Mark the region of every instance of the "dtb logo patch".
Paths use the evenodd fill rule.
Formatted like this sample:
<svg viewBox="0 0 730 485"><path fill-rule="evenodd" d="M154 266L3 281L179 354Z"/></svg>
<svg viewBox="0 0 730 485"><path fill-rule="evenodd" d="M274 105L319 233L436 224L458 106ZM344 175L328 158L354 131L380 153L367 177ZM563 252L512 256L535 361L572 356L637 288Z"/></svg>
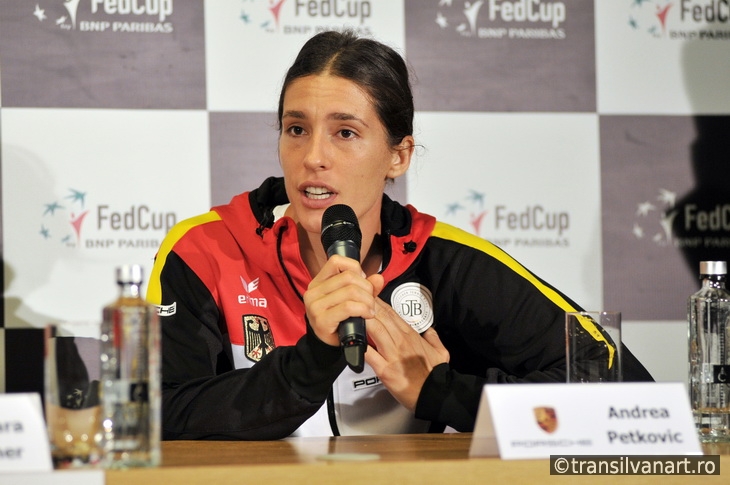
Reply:
<svg viewBox="0 0 730 485"><path fill-rule="evenodd" d="M425 332L428 328L432 326L434 319L432 303L432 295L429 289L419 283L409 282L401 285L394 290L391 297L391 306L401 317L405 321L415 330L419 333Z"/></svg>
<svg viewBox="0 0 730 485"><path fill-rule="evenodd" d="M244 329L245 341L245 354L248 359L254 362L258 362L275 348L273 336L267 319L261 316L255 315L242 315Z"/></svg>

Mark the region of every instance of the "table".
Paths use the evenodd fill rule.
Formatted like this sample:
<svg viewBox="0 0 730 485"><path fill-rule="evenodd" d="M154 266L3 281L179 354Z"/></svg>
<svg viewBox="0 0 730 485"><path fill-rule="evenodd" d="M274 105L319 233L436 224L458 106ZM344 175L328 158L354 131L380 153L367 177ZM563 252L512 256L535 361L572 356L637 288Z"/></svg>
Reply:
<svg viewBox="0 0 730 485"><path fill-rule="evenodd" d="M730 444L704 446L706 454L721 454L721 476L576 476L550 475L549 460L501 460L497 458L468 458L471 433L451 434L388 435L326 438L292 438L276 441L245 442L239 441L176 441L162 442L163 464L157 468L106 471L106 485L192 485L253 484L272 485L281 484L393 484L402 485L445 484L449 485L490 484L556 483L561 485L582 483L615 485L616 482L648 484L728 483L730 472Z"/></svg>

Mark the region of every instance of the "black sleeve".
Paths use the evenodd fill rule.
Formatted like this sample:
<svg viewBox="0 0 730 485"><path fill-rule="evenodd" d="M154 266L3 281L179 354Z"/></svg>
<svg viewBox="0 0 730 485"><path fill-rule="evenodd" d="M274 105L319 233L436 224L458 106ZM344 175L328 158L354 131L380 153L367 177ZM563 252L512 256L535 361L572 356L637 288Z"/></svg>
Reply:
<svg viewBox="0 0 730 485"><path fill-rule="evenodd" d="M416 417L448 425L459 431L472 431L484 385L490 383L558 383L566 381L565 341L565 312L582 309L560 292L520 266L506 255L509 265L477 250L463 247L456 251L444 244L444 248L436 248L433 254L424 255L431 267L428 272L440 275L433 283L435 315L434 326L451 357L450 363L435 367L421 390L416 408ZM624 381L653 381L651 375L626 347L622 345L622 362ZM605 352L605 344L591 339L597 355Z"/></svg>
<svg viewBox="0 0 730 485"><path fill-rule="evenodd" d="M507 383L526 383L565 382L565 360L563 363L544 370L536 370L523 377L514 376L498 368L489 368L485 377L459 373L446 364L442 364L434 368L424 384L417 403L416 417L451 426L458 431L467 432L473 431L484 384ZM622 345L622 355L624 374L624 381L653 381L652 376L628 349L625 345Z"/></svg>
<svg viewBox="0 0 730 485"><path fill-rule="evenodd" d="M171 252L167 257L160 278L163 305L176 304L175 315L161 317L162 339L162 417L163 439L241 439L256 440L279 439L289 435L322 406L334 381L346 365L339 348L325 344L310 331L293 346L278 347L249 369L234 369L231 350L226 328L214 299L203 283L175 253Z"/></svg>

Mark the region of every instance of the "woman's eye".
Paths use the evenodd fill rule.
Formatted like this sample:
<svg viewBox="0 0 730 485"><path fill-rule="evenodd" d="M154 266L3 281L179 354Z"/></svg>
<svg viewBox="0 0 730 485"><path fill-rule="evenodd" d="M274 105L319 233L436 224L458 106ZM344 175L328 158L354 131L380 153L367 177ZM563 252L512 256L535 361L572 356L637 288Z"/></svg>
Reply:
<svg viewBox="0 0 730 485"><path fill-rule="evenodd" d="M345 139L353 137L355 135L353 131L346 129L344 129L340 131L340 135Z"/></svg>
<svg viewBox="0 0 730 485"><path fill-rule="evenodd" d="M304 132L303 128L299 126L291 126L288 131L293 135L298 136L303 134Z"/></svg>

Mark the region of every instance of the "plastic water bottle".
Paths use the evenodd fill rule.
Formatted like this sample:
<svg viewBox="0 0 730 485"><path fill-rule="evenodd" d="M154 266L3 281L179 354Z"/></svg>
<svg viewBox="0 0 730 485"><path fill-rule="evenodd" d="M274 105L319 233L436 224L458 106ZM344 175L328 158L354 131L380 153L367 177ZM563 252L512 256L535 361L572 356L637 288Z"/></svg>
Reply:
<svg viewBox="0 0 730 485"><path fill-rule="evenodd" d="M730 339L730 293L724 288L728 264L724 261L708 261L700 263L701 289L689 297L688 308L689 330L689 361L690 365L689 378L690 400L696 425L701 441L708 442L730 441L730 349L727 344Z"/></svg>
<svg viewBox="0 0 730 485"><path fill-rule="evenodd" d="M160 465L160 330L156 309L142 298L140 291L143 278L141 265L124 265L116 269L116 277L119 290L118 299L103 309L101 366L102 370L102 393L105 466L112 468L155 466Z"/></svg>

